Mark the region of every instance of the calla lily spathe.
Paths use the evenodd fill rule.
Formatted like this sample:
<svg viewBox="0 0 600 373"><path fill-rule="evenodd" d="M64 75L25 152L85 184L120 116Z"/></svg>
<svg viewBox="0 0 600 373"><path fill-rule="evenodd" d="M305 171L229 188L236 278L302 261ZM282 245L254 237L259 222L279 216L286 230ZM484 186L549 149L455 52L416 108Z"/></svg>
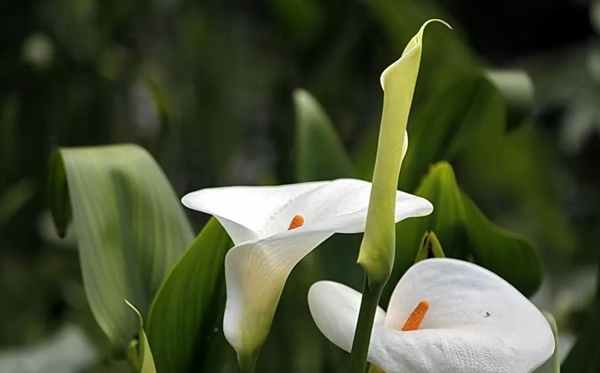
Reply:
<svg viewBox="0 0 600 373"><path fill-rule="evenodd" d="M225 260L225 270L227 290L227 299L224 320L224 335L241 357L254 354L265 341L281 294L289 273L298 262L320 244L335 233L356 233L364 231L371 187L371 183L354 179L338 179L338 180L263 187L245 187L239 186L203 189L186 195L182 200L184 206L216 216L236 245L228 253ZM430 214L434 207L425 199L402 192L396 192L396 221Z"/></svg>
<svg viewBox="0 0 600 373"><path fill-rule="evenodd" d="M392 295L387 313L379 307L375 319L368 360L388 373L529 373L545 362L553 353L555 346L552 331L546 319L534 305L511 285L495 274L479 266L467 262L446 258L424 260L411 267L401 279ZM322 280L311 287L308 298L310 309L317 326L328 339L344 350L350 351L359 310L361 298L360 293L342 284ZM429 307L416 330L406 329L409 320L415 315L416 306L426 301Z"/></svg>

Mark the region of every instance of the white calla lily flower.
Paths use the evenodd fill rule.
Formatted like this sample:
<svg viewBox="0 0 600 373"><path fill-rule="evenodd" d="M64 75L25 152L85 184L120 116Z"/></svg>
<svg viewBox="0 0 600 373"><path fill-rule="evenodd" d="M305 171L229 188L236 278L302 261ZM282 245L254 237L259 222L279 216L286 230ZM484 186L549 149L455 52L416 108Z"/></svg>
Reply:
<svg viewBox="0 0 600 373"><path fill-rule="evenodd" d="M225 264L227 299L224 320L224 335L240 356L253 355L265 341L282 291L288 276L295 265L320 244L335 233L358 233L364 231L371 187L371 183L354 179L338 179L338 180L263 187L245 187L239 186L203 189L187 195L181 200L186 207L216 216L236 245L227 254ZM430 214L434 207L425 199L398 191L396 197L396 221Z"/></svg>
<svg viewBox="0 0 600 373"><path fill-rule="evenodd" d="M454 259L440 258L421 261L409 269L399 282L391 298L387 313L379 308L376 315L368 358L369 362L389 373L530 373L551 357L555 347L552 331L545 317L532 303L510 284L495 274L475 264ZM308 296L309 306L314 319L321 332L332 342L346 351L351 351L361 299L361 294L343 284L322 280L312 286Z"/></svg>

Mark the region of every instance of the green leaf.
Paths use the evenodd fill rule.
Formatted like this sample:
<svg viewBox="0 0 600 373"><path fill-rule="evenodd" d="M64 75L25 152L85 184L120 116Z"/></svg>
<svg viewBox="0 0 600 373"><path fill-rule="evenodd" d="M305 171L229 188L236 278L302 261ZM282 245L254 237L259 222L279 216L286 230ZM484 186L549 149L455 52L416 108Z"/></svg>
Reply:
<svg viewBox="0 0 600 373"><path fill-rule="evenodd" d="M160 116L162 126L167 128L171 127L176 120L176 114L169 99L168 93L163 88L156 74L149 72L144 75L144 82L148 88L151 94L153 102Z"/></svg>
<svg viewBox="0 0 600 373"><path fill-rule="evenodd" d="M67 226L69 213L66 204L70 203L77 239L86 294L94 315L101 328L115 345L123 348L137 332L134 316L123 305L123 299L129 299L145 315L154 296L165 277L193 240L192 230L177 197L159 166L145 150L134 144L83 148L62 148L52 158L51 169L51 209L56 225L61 229ZM64 189L65 184L68 189L67 195Z"/></svg>
<svg viewBox="0 0 600 373"><path fill-rule="evenodd" d="M548 248L548 254L561 254L564 258L569 256L575 248L575 235L566 218L560 202L563 192L556 182L555 161L558 156L554 141L549 133L537 126L524 125L505 136L494 139L486 138L486 142L474 143L460 157L461 180L470 182L466 186L473 198L483 201L491 195L500 195L513 201L513 205L517 207L522 220L528 221L531 233L541 245Z"/></svg>
<svg viewBox="0 0 600 373"><path fill-rule="evenodd" d="M416 106L408 122L409 148L403 163L399 186L401 190L413 191L430 166L436 162L443 160L452 160L475 142L488 137L491 131L500 137L504 130L504 109L501 96L489 80L478 74L470 74L461 76L440 92L432 95L421 105ZM362 179L370 180L375 159L376 139L373 132L369 134L358 153L356 161L358 174Z"/></svg>
<svg viewBox="0 0 600 373"><path fill-rule="evenodd" d="M353 166L347 152L344 148L327 114L315 98L308 92L298 88L294 93L294 98L296 117L296 163L295 182L302 182L324 180L331 180L339 178L351 177L354 175ZM338 235L324 242L315 253L322 270L325 274L345 283L362 276L360 267L354 266L356 259L356 253L348 247L357 247L360 243L357 236L343 235Z"/></svg>
<svg viewBox="0 0 600 373"><path fill-rule="evenodd" d="M400 190L414 191L419 182L430 166L436 162L444 160L451 161L466 148L475 141L485 141L487 134L481 132L492 130L502 133L504 125L504 118L502 100L497 91L489 81L480 75L463 76L439 94L431 98L415 112L408 125L409 141L409 146L400 179Z"/></svg>
<svg viewBox="0 0 600 373"><path fill-rule="evenodd" d="M559 348L558 331L555 319L554 319L553 315L548 312L543 312L543 313L551 327L554 337L555 345L555 349L553 354L548 361L547 361L541 366L532 373L560 373L560 359Z"/></svg>
<svg viewBox="0 0 600 373"><path fill-rule="evenodd" d="M368 277L370 282L383 283L388 279L394 263L395 221L395 200L401 164L404 157L406 128L419 70L423 45L423 33L428 23L439 22L451 27L441 20L431 20L424 23L416 35L409 41L400 58L387 68L381 75L381 85L384 91L383 107L375 165L373 175L373 181L366 223L365 232L361 245L358 262L363 268Z"/></svg>
<svg viewBox="0 0 600 373"><path fill-rule="evenodd" d="M415 193L430 200L436 208L430 216L417 219L409 219L398 224L397 229L398 238L396 250L397 256L396 264L390 282L391 286L396 284L402 275L413 263L418 251L423 233L429 230L435 231L447 257L471 259L501 276L526 295L533 294L542 281L542 268L539 254L533 244L520 235L501 229L488 220L476 206L458 187L452 167L447 162L441 162L433 166ZM393 289L388 288L385 294L387 299Z"/></svg>
<svg viewBox="0 0 600 373"><path fill-rule="evenodd" d="M493 74L495 86L488 77L477 73L463 74L439 92L430 95L424 103L415 107L408 124L409 146L400 177L400 190L413 191L430 166L436 162L444 160L452 161L461 156L474 145L484 141L487 145L490 140L497 141L503 138L506 127L514 128L524 120L529 113L525 107L517 108L519 94L532 100L532 89L527 76L519 73L503 73L498 72ZM375 158L376 139L372 131L366 138L356 160L358 174L361 178L369 180L372 175L372 170ZM517 93L511 91L520 89Z"/></svg>
<svg viewBox="0 0 600 373"><path fill-rule="evenodd" d="M462 199L465 217L465 224L472 254L476 262L501 276L511 283L527 296L531 296L539 287L543 278L543 271L540 254L532 243L521 235L501 228L492 223L478 208L472 200L463 193Z"/></svg>
<svg viewBox="0 0 600 373"><path fill-rule="evenodd" d="M282 359L269 359L265 365L272 371L287 371L293 368L308 371L315 371L319 367L336 361L341 365L339 357L330 350L329 345L315 326L307 308L303 308L305 297L311 285L319 279L325 277L349 284L363 276L360 266L355 266L357 251L360 241L359 235L335 235L322 244L312 255L301 263L293 272L287 282L285 291L279 304L271 335L261 353L274 354ZM326 112L314 97L306 90L296 89L293 94L296 120L295 140L295 182L301 182L352 177L354 173L350 158ZM263 371L268 368L262 367L259 359L258 371Z"/></svg>
<svg viewBox="0 0 600 373"><path fill-rule="evenodd" d="M336 131L324 110L313 96L305 90L297 89L293 94L296 116L296 135L295 139L296 151L296 182L302 182L334 179L353 175L353 168L349 157L337 135Z"/></svg>
<svg viewBox="0 0 600 373"><path fill-rule="evenodd" d="M596 373L600 372L600 300L597 300L591 310L590 316L577 339L575 344L561 366L561 373Z"/></svg>
<svg viewBox="0 0 600 373"><path fill-rule="evenodd" d="M227 234L216 219L211 218L195 241L173 269L159 290L149 312L148 323L148 333L158 369L161 373L206 372L217 372L222 362L222 339L221 324L225 301L224 259L227 252L233 245Z"/></svg>
<svg viewBox="0 0 600 373"><path fill-rule="evenodd" d="M143 319L140 313L129 301L125 300L126 304L135 312L139 321L138 323L139 325L138 340L136 346L136 355L132 358L136 360L133 363L135 367L137 372L144 373L156 373L157 371L155 366L153 357L151 349L145 332L143 326Z"/></svg>
<svg viewBox="0 0 600 373"><path fill-rule="evenodd" d="M451 167L445 162L433 167L414 194L427 198L434 204L434 210L432 214L426 217L405 220L396 225L397 240L396 245L396 261L393 273L389 282L388 288L395 285L407 269L413 264L419 248L422 235L429 230L435 231L447 257L456 258L466 258L468 254L468 241L463 217L461 194L457 187ZM383 296L388 295L386 291Z"/></svg>

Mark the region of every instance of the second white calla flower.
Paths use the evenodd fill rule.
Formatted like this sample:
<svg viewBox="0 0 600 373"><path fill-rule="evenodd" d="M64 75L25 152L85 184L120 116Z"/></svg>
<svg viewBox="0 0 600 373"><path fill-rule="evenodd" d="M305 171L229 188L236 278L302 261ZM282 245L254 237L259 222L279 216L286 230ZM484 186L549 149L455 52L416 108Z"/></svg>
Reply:
<svg viewBox="0 0 600 373"><path fill-rule="evenodd" d="M338 179L338 180L263 187L228 187L204 189L187 195L181 200L186 207L213 215L219 220L236 245L227 254L225 264L227 299L224 321L224 332L227 339L241 357L254 354L265 341L284 285L293 267L317 246L335 233L358 233L364 231L371 187L371 183L354 179ZM430 214L434 208L426 199L398 191L396 197L396 221Z"/></svg>
<svg viewBox="0 0 600 373"><path fill-rule="evenodd" d="M497 275L479 266L467 262L447 258L424 260L411 267L399 282L391 298L387 313L379 308L376 315L369 352L368 360L387 373L529 373L544 363L553 353L555 344L551 328L542 313L516 289ZM361 299L361 294L343 284L327 281L321 281L312 286L308 296L309 306L314 319L321 332L332 342L346 351L351 351Z"/></svg>

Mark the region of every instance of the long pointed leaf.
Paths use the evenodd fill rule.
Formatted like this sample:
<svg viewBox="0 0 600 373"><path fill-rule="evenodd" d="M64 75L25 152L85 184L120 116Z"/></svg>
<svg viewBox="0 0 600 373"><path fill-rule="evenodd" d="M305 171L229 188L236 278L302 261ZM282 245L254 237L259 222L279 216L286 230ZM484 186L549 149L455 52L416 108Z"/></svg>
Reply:
<svg viewBox="0 0 600 373"><path fill-rule="evenodd" d="M296 148L296 181L301 182L349 177L353 175L353 170L351 161L336 133L332 124L324 110L312 95L305 90L297 89L294 93L294 100L296 115L296 136L295 140Z"/></svg>
<svg viewBox="0 0 600 373"><path fill-rule="evenodd" d="M217 371L222 360L219 344L222 333L220 324L225 304L224 260L226 253L233 245L227 234L215 218L211 218L196 240L173 269L160 289L152 305L148 320L148 332L156 364L160 373L210 372Z"/></svg>
<svg viewBox="0 0 600 373"><path fill-rule="evenodd" d="M431 165L439 161L446 160L451 161L474 141L482 141L482 129L502 131L504 115L501 98L497 91L488 80L476 75L463 77L436 96L429 99L426 104L417 110L408 127L410 143L400 179L400 189L410 191L414 190L423 176Z"/></svg>
<svg viewBox="0 0 600 373"><path fill-rule="evenodd" d="M114 344L124 346L137 332L135 316L123 306L123 299L129 299L145 315L154 296L166 275L193 240L192 230L177 197L159 166L146 151L136 145L119 145L88 148L63 148L52 158L51 171L54 175L51 185L50 196L54 196L51 208L57 226L64 228L68 221L68 208L63 204L70 203L78 244L85 289L93 313L100 326ZM62 177L66 177L69 199L64 198L64 184Z"/></svg>
<svg viewBox="0 0 600 373"><path fill-rule="evenodd" d="M145 332L143 326L143 320L142 316L138 310L131 303L126 300L126 304L133 310L137 317L139 322L138 335L138 341L136 350L136 359L139 364L138 368L140 373L156 373L156 369L154 361L152 352Z"/></svg>

